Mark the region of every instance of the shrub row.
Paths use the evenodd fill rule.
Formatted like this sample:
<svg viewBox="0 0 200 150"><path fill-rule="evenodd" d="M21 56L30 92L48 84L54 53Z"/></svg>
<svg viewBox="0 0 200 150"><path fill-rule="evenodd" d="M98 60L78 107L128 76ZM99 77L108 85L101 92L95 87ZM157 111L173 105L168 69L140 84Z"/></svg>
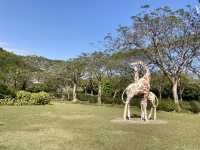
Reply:
<svg viewBox="0 0 200 150"><path fill-rule="evenodd" d="M200 103L196 101L191 101L190 103L191 109L190 110L195 113L199 113L200 111Z"/></svg>
<svg viewBox="0 0 200 150"><path fill-rule="evenodd" d="M189 111L195 113L199 113L200 111L200 102L196 101L184 101L180 103L183 112L184 111ZM176 106L173 100L169 99L161 99L163 100L159 100L159 104L157 109L160 110L169 112L174 111L176 110ZM97 97L95 94L94 96L90 95L86 95L83 93L78 93L78 99L82 101L87 101L91 103L97 103ZM121 99L117 97L114 100L112 97L106 96L102 96L102 102L105 104L122 104L122 103ZM140 99L138 96L136 99L135 97L133 101L131 101L131 105L140 108Z"/></svg>
<svg viewBox="0 0 200 150"><path fill-rule="evenodd" d="M14 105L15 103L15 99L11 97L7 97L9 96L5 97L2 99L0 99L0 104L3 105Z"/></svg>
<svg viewBox="0 0 200 150"><path fill-rule="evenodd" d="M187 112L189 111L195 113L200 113L200 102L198 101L194 101L195 100L191 101L184 101L180 102L180 105L183 112ZM173 100L162 100L159 102L158 109L159 110L168 111L168 112L176 110L176 106Z"/></svg>
<svg viewBox="0 0 200 150"><path fill-rule="evenodd" d="M16 98L7 97L3 99L0 100L0 104L5 105L15 105L19 106L26 105L42 105L49 104L50 102L50 97L48 93L44 92L35 93L31 93L26 91L18 91L16 94Z"/></svg>
<svg viewBox="0 0 200 150"><path fill-rule="evenodd" d="M161 100L159 102L158 108L156 109L166 111L168 112L173 111L176 109L176 106L173 100L165 99Z"/></svg>

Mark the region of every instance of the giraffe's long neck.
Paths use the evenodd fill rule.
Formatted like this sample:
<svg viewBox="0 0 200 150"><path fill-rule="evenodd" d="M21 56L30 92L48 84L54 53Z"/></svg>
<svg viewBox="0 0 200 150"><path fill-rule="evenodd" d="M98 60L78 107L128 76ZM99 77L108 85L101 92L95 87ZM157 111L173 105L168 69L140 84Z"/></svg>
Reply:
<svg viewBox="0 0 200 150"><path fill-rule="evenodd" d="M150 82L151 75L148 67L144 62L140 61L137 62L132 64L135 64L134 71L134 81L136 82L140 79L141 79L139 76L139 65L143 66L143 67L145 71L145 73L142 78L144 79L148 82Z"/></svg>
<svg viewBox="0 0 200 150"><path fill-rule="evenodd" d="M146 72L144 76L143 77L148 85L149 87L150 85L151 75L149 70L146 70Z"/></svg>
<svg viewBox="0 0 200 150"><path fill-rule="evenodd" d="M145 73L143 77L144 77L150 82L151 75L150 71L148 67L144 62L140 61L139 64L140 62L140 66L141 64L144 68L146 72Z"/></svg>
<svg viewBox="0 0 200 150"><path fill-rule="evenodd" d="M136 66L134 69L134 80L135 82L139 80L139 75L138 68Z"/></svg>
<svg viewBox="0 0 200 150"><path fill-rule="evenodd" d="M148 77L149 81L151 77L151 74L147 66L145 67L146 71L146 72L144 76Z"/></svg>

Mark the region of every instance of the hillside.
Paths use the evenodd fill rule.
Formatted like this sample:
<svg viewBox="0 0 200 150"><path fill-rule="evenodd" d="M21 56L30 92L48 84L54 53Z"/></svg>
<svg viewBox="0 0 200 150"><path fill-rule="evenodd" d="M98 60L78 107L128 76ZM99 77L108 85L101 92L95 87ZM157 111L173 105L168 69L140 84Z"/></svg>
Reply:
<svg viewBox="0 0 200 150"><path fill-rule="evenodd" d="M35 56L20 56L15 54L11 52L9 52L2 48L0 48L0 98L2 94L3 95L12 95L12 91L19 90L38 90L38 88L41 90L47 90L46 86L50 87L52 87L47 89L50 90L55 91L57 87L57 86L54 82L58 74L59 74L63 67L64 61L52 60L43 57ZM36 83L44 83L45 81L45 86L39 87L34 87L35 82Z"/></svg>
<svg viewBox="0 0 200 150"><path fill-rule="evenodd" d="M28 70L32 72L41 72L55 73L59 70L60 66L65 62L63 61L55 60L51 60L44 57L36 56L20 56L13 53L7 51L1 48L0 49L0 65L1 73L7 73L11 70L9 69L17 68L24 69Z"/></svg>

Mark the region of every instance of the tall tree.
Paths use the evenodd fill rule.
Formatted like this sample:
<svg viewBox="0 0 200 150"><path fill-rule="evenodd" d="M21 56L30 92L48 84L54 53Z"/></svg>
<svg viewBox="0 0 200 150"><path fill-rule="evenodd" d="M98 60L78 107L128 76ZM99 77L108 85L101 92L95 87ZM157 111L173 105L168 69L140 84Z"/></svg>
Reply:
<svg viewBox="0 0 200 150"><path fill-rule="evenodd" d="M102 99L101 101L102 93L102 84L103 78L105 74L107 59L107 55L103 52L95 52L93 53L89 56L88 67L89 72L92 72L92 75L94 75L98 83L98 96L97 100L99 104L102 104Z"/></svg>
<svg viewBox="0 0 200 150"><path fill-rule="evenodd" d="M84 74L85 67L85 63L84 58L83 60L80 56L79 58L72 59L66 62L66 68L68 72L68 74L70 78L73 83L73 102L77 102L78 101L77 96L77 87L79 83L80 79Z"/></svg>
<svg viewBox="0 0 200 150"><path fill-rule="evenodd" d="M195 19L193 15L194 15L198 18L198 14L194 13L193 9L186 10L182 9L177 10L173 11L168 7L163 7L152 10L147 10L133 17L133 26L130 28L127 36L129 45L132 44L131 48L132 47L139 48L144 51L144 55L164 73L168 77L172 84L172 90L174 101L177 106L177 110L180 110L178 95L178 82L180 78L181 73L191 68L191 66L195 66L192 64L197 64L198 60L196 59L200 52L200 38L199 22Z"/></svg>

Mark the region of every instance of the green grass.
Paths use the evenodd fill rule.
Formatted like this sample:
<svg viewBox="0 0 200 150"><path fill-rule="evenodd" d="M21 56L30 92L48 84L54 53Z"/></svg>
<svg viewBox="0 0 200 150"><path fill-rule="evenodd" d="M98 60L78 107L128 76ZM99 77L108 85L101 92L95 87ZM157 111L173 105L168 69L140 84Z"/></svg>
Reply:
<svg viewBox="0 0 200 150"><path fill-rule="evenodd" d="M78 104L69 104L54 103L53 105L43 106L0 106L0 149L11 150L88 150L128 150L132 149L137 150L137 149L142 150L150 149L154 150L159 149L168 149L172 150L175 149L179 150L200 149L200 115L159 112L157 118L168 121L168 124L152 125L154 124L123 124L111 123L110 120L121 116L123 111L122 107L101 106L97 106ZM139 110L132 109L135 113L139 114Z"/></svg>

